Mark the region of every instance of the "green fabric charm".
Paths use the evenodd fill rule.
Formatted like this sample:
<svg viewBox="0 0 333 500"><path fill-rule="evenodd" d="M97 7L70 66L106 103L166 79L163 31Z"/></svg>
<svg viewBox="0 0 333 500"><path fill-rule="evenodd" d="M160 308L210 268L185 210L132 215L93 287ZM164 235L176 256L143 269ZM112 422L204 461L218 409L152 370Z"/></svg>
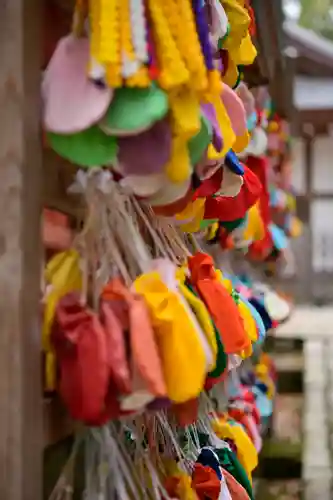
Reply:
<svg viewBox="0 0 333 500"><path fill-rule="evenodd" d="M57 154L74 164L83 167L98 167L111 164L115 161L117 154L117 143L115 137L108 136L101 131L97 125L76 134L66 135L48 132L47 137L50 145Z"/></svg>
<svg viewBox="0 0 333 500"><path fill-rule="evenodd" d="M246 218L245 217L231 221L220 221L220 225L225 228L228 233L230 233L236 229L241 226L241 225L245 220Z"/></svg>
<svg viewBox="0 0 333 500"><path fill-rule="evenodd" d="M209 378L218 378L223 374L227 367L228 362L228 358L226 354L225 355L224 347L222 343L220 334L215 325L213 321L212 321L215 333L215 336L217 344L217 354L216 365L214 369L208 375Z"/></svg>
<svg viewBox="0 0 333 500"><path fill-rule="evenodd" d="M205 219L201 221L200 226L200 230L204 230L211 225L216 223L217 221L217 219L211 219L213 220L207 219Z"/></svg>
<svg viewBox="0 0 333 500"><path fill-rule="evenodd" d="M220 466L228 471L244 488L248 494L251 500L253 500L253 493L251 484L244 469L240 463L235 453L227 448L217 448L213 450L219 458Z"/></svg>
<svg viewBox="0 0 333 500"><path fill-rule="evenodd" d="M238 76L236 82L232 88L235 89L236 89L242 80L242 76L241 73L238 73Z"/></svg>
<svg viewBox="0 0 333 500"><path fill-rule="evenodd" d="M190 159L192 165L196 165L202 158L210 143L212 139L212 125L206 117L202 115L201 118L201 128L199 132L193 137L188 141L188 147Z"/></svg>
<svg viewBox="0 0 333 500"><path fill-rule="evenodd" d="M224 36L218 40L218 49L221 50L223 49L223 45L225 41L228 37L230 33L230 22L227 27L227 30Z"/></svg>
<svg viewBox="0 0 333 500"><path fill-rule="evenodd" d="M231 293L231 295L233 299L237 305L240 303L240 299L239 295L237 291L233 289Z"/></svg>
<svg viewBox="0 0 333 500"><path fill-rule="evenodd" d="M147 89L122 87L116 90L111 104L104 118L99 125L106 134L118 136L135 135L152 127L154 123L164 118L169 109L167 94L155 84Z"/></svg>

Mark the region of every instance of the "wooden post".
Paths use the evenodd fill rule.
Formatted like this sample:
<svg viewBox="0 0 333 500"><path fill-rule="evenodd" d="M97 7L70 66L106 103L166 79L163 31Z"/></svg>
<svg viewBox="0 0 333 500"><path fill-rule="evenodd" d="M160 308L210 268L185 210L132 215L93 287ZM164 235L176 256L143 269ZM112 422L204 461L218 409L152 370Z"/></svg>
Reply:
<svg viewBox="0 0 333 500"><path fill-rule="evenodd" d="M41 174L41 147L39 126L40 114L40 60L41 42L39 37L41 9L38 0L0 0L0 7L0 499L5 500L42 500L42 437L41 344L39 313L40 257Z"/></svg>
<svg viewBox="0 0 333 500"><path fill-rule="evenodd" d="M308 202L309 225L308 228L309 233L308 254L308 264L306 282L306 288L308 292L308 299L311 303L313 301L314 285L314 240L311 214L312 210L313 185L314 171L315 166L313 160L313 128L310 124L307 128L305 125L305 168L306 190L306 195Z"/></svg>

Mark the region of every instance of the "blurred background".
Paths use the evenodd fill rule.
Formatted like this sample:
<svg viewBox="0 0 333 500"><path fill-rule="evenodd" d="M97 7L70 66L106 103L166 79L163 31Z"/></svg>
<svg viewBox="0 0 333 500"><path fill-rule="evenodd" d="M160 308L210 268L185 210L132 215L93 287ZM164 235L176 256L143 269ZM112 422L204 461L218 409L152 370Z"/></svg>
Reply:
<svg viewBox="0 0 333 500"><path fill-rule="evenodd" d="M269 89L279 113L287 117L290 127L291 138L289 155L284 160L284 170L290 172L291 182L297 198L297 215L304 224L302 235L291 242L294 257L281 274L270 279L292 296L295 302L295 310L290 321L279 329L269 348L275 360L279 374L278 391L271 434L266 440L258 483L258 500L286 500L316 497L320 500L333 499L332 476L333 452L333 80L333 0L275 0L271 2L254 0L253 4L259 20L263 64L269 76Z"/></svg>
<svg viewBox="0 0 333 500"><path fill-rule="evenodd" d="M267 47L266 62L269 67L268 72L273 75L270 92L280 111L288 117L292 136L290 156L292 184L297 195L298 215L304 224L303 236L293 241L297 280L292 271L288 280L288 270L283 275L283 286L292 293L298 303L307 304L327 305L333 302L333 225L331 221L333 217L333 180L332 169L333 145L333 0L277 0L273 2L273 13L267 13L264 1L256 0L254 4L260 18L262 46ZM274 20L269 19L274 14Z"/></svg>

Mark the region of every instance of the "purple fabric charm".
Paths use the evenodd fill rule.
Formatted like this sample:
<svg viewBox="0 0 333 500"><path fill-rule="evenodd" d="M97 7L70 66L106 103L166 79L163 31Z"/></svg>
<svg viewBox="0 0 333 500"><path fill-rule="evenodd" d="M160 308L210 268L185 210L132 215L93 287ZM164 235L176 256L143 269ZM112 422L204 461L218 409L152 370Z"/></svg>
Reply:
<svg viewBox="0 0 333 500"><path fill-rule="evenodd" d="M158 411L164 409L169 409L171 405L171 403L169 399L167 398L157 398L152 401L152 402L148 404L147 409L151 411Z"/></svg>
<svg viewBox="0 0 333 500"><path fill-rule="evenodd" d="M123 175L146 175L159 173L163 171L166 164L169 160L171 153L171 146L172 140L170 126L166 119L155 123L151 129L137 135L118 138L118 145L119 149L118 158Z"/></svg>
<svg viewBox="0 0 333 500"><path fill-rule="evenodd" d="M192 0L192 4L194 13L195 14L197 30L201 46L202 51L204 56L206 66L209 71L215 70L214 64L210 41L209 28L204 9L202 8L202 4L201 0Z"/></svg>
<svg viewBox="0 0 333 500"><path fill-rule="evenodd" d="M216 116L215 110L213 105L209 103L205 103L201 105L201 109L205 117L208 119L212 126L213 132L213 136L212 141L213 145L217 152L220 152L223 148L223 140L221 132Z"/></svg>

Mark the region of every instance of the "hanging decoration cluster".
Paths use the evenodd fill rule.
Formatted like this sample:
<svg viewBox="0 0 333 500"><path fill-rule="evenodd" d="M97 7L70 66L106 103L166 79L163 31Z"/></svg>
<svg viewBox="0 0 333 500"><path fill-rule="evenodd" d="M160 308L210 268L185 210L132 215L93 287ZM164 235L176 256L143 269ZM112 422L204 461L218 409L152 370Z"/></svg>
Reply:
<svg viewBox="0 0 333 500"><path fill-rule="evenodd" d="M272 414L276 375L271 359L260 352L268 332L290 317L291 303L251 275L227 272L210 256L210 248L220 255L231 249L249 262L260 261L269 269L287 255L290 220L296 220L292 192L283 175L272 177L273 168L268 152L270 135L278 130L271 123L280 119L267 107L260 106L242 78L242 67L252 64L257 54L253 41L257 28L249 0L77 0L71 33L59 41L42 77L44 145L78 168L68 193L83 200L87 211L82 230L73 232L66 218L47 209L44 214L44 245L48 249L43 282L43 349L45 360L45 393L59 393L73 419L85 425L83 435L79 433L69 462L73 461L83 439L86 445L86 500L124 498L199 500L253 499L252 474L258 462L263 433ZM68 463L53 493L68 487ZM287 142L287 135L280 135L279 151Z"/></svg>

